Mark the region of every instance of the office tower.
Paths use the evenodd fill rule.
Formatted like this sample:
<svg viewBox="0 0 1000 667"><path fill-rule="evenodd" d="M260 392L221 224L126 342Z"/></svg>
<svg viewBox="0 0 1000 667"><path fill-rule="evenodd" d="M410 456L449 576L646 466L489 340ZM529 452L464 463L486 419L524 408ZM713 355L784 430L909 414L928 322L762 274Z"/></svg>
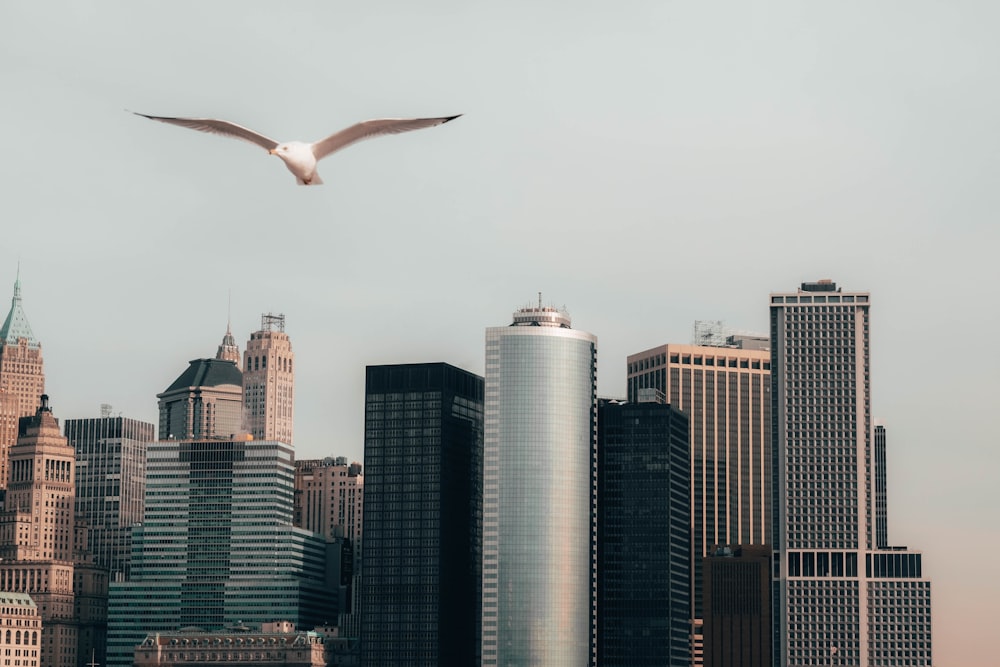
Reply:
<svg viewBox="0 0 1000 667"><path fill-rule="evenodd" d="M23 310L19 275L15 282L11 307L0 329L0 487L6 484L9 453L17 438L17 420L21 417L34 415L39 405L39 398L44 392L44 373L41 344L34 336Z"/></svg>
<svg viewBox="0 0 1000 667"><path fill-rule="evenodd" d="M106 600L107 575L87 562L85 555L86 544L75 514L74 452L60 432L58 421L52 415L47 396L43 395L35 416L20 418L17 444L11 448L5 510L0 516L0 591L29 593L41 611L42 623L38 650L39 664L56 667L77 665L77 655L103 652L103 646L92 642L101 640L104 621L102 600Z"/></svg>
<svg viewBox="0 0 1000 667"><path fill-rule="evenodd" d="M243 391L248 429L255 439L270 440L292 443L294 415L294 358L289 337L285 332L285 315L263 314L260 331L252 333L244 353L243 380Z"/></svg>
<svg viewBox="0 0 1000 667"><path fill-rule="evenodd" d="M874 512L876 548L881 549L888 547L887 506L887 470L886 447L886 433L884 425L879 420L875 420L873 439L874 451L873 481L874 485Z"/></svg>
<svg viewBox="0 0 1000 667"><path fill-rule="evenodd" d="M479 662L482 513L483 378L445 363L369 366L366 370L364 545L361 573L361 665L368 666L468 666Z"/></svg>
<svg viewBox="0 0 1000 667"><path fill-rule="evenodd" d="M220 359L197 359L189 362L189 367L163 392L157 395L159 402L159 434L162 439L188 440L193 439L230 438L246 430L243 424L243 395L242 374L234 362Z"/></svg>
<svg viewBox="0 0 1000 667"><path fill-rule="evenodd" d="M802 284L797 291L770 295L774 485L775 501L775 561L779 574L774 588L775 628L774 660L790 667L810 665L903 665L920 666L931 665L930 582L922 577L921 554L901 548L878 549L876 536L873 437L871 406L869 293L844 292L829 280Z"/></svg>
<svg viewBox="0 0 1000 667"><path fill-rule="evenodd" d="M361 463L348 463L344 457L295 461L295 525L341 543L339 591L339 613L336 623L339 638L352 637L356 642L359 632L356 598L360 583L364 478Z"/></svg>
<svg viewBox="0 0 1000 667"><path fill-rule="evenodd" d="M64 433L76 456L76 513L86 521L88 549L99 566L107 569L112 580L128 580L131 551L131 527L142 522L146 482L146 448L155 437L153 424L123 417L104 416L99 418L65 420Z"/></svg>
<svg viewBox="0 0 1000 667"><path fill-rule="evenodd" d="M483 591L482 665L487 666L543 664L553 666L593 664L593 531L596 442L596 336L572 329L568 313L540 305L515 311L511 325L486 329Z"/></svg>
<svg viewBox="0 0 1000 667"><path fill-rule="evenodd" d="M10 310L0 329L0 388L17 396L20 404L18 416L34 416L40 404L40 397L44 392L44 373L41 344L34 336L22 307L21 285L18 277L14 284L14 291Z"/></svg>
<svg viewBox="0 0 1000 667"><path fill-rule="evenodd" d="M636 402L644 392L660 393L664 401L685 412L690 418L692 517L691 568L694 665L701 664L702 564L711 547L716 544L749 545L770 544L771 461L770 436L770 355L758 336L724 334L695 328L697 339L724 342L726 347L674 344L662 345L627 357L627 384L629 401Z"/></svg>
<svg viewBox="0 0 1000 667"><path fill-rule="evenodd" d="M110 584L107 666L131 666L135 647L150 633L176 631L191 625L210 632L241 622L253 628L277 619L286 620L301 628L311 628L336 619L336 588L327 542L320 536L293 526L294 464L290 445L273 441L220 440L160 440L150 444L147 453L147 480L144 522L133 529L133 545L130 581Z"/></svg>
<svg viewBox="0 0 1000 667"><path fill-rule="evenodd" d="M772 667L771 648L771 546L716 546L704 560L703 571L704 649L703 660L705 667Z"/></svg>
<svg viewBox="0 0 1000 667"><path fill-rule="evenodd" d="M691 664L690 627L690 479L688 417L672 406L654 402L620 403L601 399L598 410L597 519L597 665L631 667Z"/></svg>

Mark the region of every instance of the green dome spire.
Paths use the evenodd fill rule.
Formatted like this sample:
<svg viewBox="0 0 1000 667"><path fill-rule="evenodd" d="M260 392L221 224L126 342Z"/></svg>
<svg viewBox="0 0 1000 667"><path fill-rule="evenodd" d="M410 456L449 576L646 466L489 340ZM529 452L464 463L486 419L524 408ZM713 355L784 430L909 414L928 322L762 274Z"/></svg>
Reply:
<svg viewBox="0 0 1000 667"><path fill-rule="evenodd" d="M19 276L19 265L14 287L14 292L11 304L11 308L0 330L0 344L9 345L16 345L21 338L26 339L30 347L39 347L39 342L35 338L22 308L21 286Z"/></svg>

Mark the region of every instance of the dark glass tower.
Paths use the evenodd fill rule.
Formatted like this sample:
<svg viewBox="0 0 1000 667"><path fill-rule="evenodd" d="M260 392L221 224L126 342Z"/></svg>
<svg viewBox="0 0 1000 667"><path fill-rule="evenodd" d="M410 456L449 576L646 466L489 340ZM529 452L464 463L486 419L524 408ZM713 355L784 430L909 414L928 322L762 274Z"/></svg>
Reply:
<svg viewBox="0 0 1000 667"><path fill-rule="evenodd" d="M362 558L361 633L362 665L367 666L463 666L479 664L482 527L483 378L445 363L368 366L366 380L364 546Z"/></svg>
<svg viewBox="0 0 1000 667"><path fill-rule="evenodd" d="M597 577L597 662L601 667L691 664L690 638L690 499L689 424L687 416L674 407L660 403L621 403L601 401L598 408Z"/></svg>

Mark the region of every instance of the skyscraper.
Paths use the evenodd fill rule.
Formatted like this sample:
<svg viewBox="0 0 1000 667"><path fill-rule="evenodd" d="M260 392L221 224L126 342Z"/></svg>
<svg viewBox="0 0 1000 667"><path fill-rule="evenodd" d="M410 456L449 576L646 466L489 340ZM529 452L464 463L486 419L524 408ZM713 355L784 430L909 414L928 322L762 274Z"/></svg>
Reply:
<svg viewBox="0 0 1000 667"><path fill-rule="evenodd" d="M841 291L831 280L803 283L797 291L770 295L773 466L775 503L775 559L778 570L775 592L775 659L787 667L845 665L901 665L922 666L931 665L930 582L922 577L921 554L901 548L879 549L877 535L871 402L869 293Z"/></svg>
<svg viewBox="0 0 1000 667"><path fill-rule="evenodd" d="M45 391L44 373L41 344L34 336L22 307L21 284L18 276L14 284L14 291L10 310L0 329L0 390L5 390L17 396L20 404L18 416L34 416L40 404L40 397Z"/></svg>
<svg viewBox="0 0 1000 667"><path fill-rule="evenodd" d="M0 329L0 488L6 484L9 450L16 442L19 417L34 416L40 404L40 397L44 392L44 373L41 344L34 336L22 307L21 286L19 276L15 281L11 307Z"/></svg>
<svg viewBox="0 0 1000 667"><path fill-rule="evenodd" d="M135 647L152 631L176 631L189 625L212 631L241 622L254 628L276 619L286 620L305 630L336 619L336 578L328 566L328 543L320 536L293 526L294 465L291 446L273 441L215 439L198 441L159 440L148 447L145 519L133 529L133 556L130 581L110 584L107 666L130 667Z"/></svg>
<svg viewBox="0 0 1000 667"><path fill-rule="evenodd" d="M87 521L88 547L98 565L107 569L112 580L128 579L131 550L131 527L143 521L146 481L146 448L155 438L154 425L129 418L106 416L99 418L66 420L64 424L65 435L76 456L76 513Z"/></svg>
<svg viewBox="0 0 1000 667"><path fill-rule="evenodd" d="M658 402L620 403L601 399L598 407L597 622L597 664L603 667L659 667L663 665L689 665L691 660L690 633L690 481L688 417L676 408Z"/></svg>
<svg viewBox="0 0 1000 667"><path fill-rule="evenodd" d="M86 543L74 507L75 493L74 478L75 454L63 436L48 404L47 396L42 395L36 415L20 419L17 444L11 448L5 510L0 515L0 590L29 593L41 611L42 625L39 644L39 665L76 666L78 655L103 654L104 605L108 584L106 572L95 568L86 558Z"/></svg>
<svg viewBox="0 0 1000 667"><path fill-rule="evenodd" d="M719 545L705 558L703 566L704 667L772 667L772 649L771 564L772 552L770 546L762 545L728 547Z"/></svg>
<svg viewBox="0 0 1000 667"><path fill-rule="evenodd" d="M361 638L362 664L368 667L422 666L464 666L476 664L479 657L482 518L483 378L445 363L369 366L366 371L364 544L362 569Z"/></svg>
<svg viewBox="0 0 1000 667"><path fill-rule="evenodd" d="M238 369L240 364L241 358L238 346L231 331L231 325L227 322L227 330L222 341L217 350L216 359L230 361L236 364Z"/></svg>
<svg viewBox="0 0 1000 667"><path fill-rule="evenodd" d="M596 437L596 336L572 329L568 313L540 305L515 311L511 325L486 329L484 476L483 616L482 665L540 665L577 667L592 663L593 627L593 532Z"/></svg>
<svg viewBox="0 0 1000 667"><path fill-rule="evenodd" d="M157 395L159 402L159 438L181 440L190 439L229 438L245 431L243 416L243 376L234 362L220 359L197 359L189 362L189 367L163 392Z"/></svg>
<svg viewBox="0 0 1000 667"><path fill-rule="evenodd" d="M285 332L285 315L264 314L262 318L261 329L252 333L244 353L243 378L243 392L247 428L254 438L292 443L294 411L294 358L289 337Z"/></svg>
<svg viewBox="0 0 1000 667"><path fill-rule="evenodd" d="M695 664L701 664L702 574L703 559L714 545L770 545L771 461L770 426L770 353L757 337L747 336L697 335L699 340L716 340L725 346L667 344L631 355L627 359L628 398L635 403L645 391L659 392L666 402L685 412L690 419L692 538L691 547L693 642Z"/></svg>

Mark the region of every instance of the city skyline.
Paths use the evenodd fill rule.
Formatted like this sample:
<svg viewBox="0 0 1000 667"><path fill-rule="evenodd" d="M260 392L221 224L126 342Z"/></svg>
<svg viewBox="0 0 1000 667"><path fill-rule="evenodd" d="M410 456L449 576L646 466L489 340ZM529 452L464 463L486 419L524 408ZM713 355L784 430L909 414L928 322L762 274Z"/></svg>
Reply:
<svg viewBox="0 0 1000 667"><path fill-rule="evenodd" d="M768 293L823 276L878 297L872 340L873 396L888 433L890 541L920 547L934 582L934 654L940 667L991 664L990 620L1000 612L1000 582L982 581L957 561L965 545L1000 549L992 490L1000 481L1000 456L989 420L1000 362L988 352L972 365L938 361L938 351L1000 326L992 288L1000 229L994 222L1000 96L991 84L1000 49L992 34L1000 8L986 3L889 2L867 7L770 3L726 8L636 0L627 7L482 7L442 0L425 6L344 7L214 3L198 13L112 1L89 6L10 2L0 7L0 80L6 93L0 119L12 131L0 170L6 213L0 260L0 304L8 303L20 258L25 313L44 350L47 389L62 419L98 417L103 402L125 417L156 423L156 397L192 359L213 357L227 326L227 293L232 290L232 330L241 350L263 312L285 312L296 355L295 444L301 458L362 457L364 365L440 361L483 374L482 332L542 290L545 301L567 306L577 326L600 337L598 395L624 397L626 355L669 341L687 342L693 319L721 319L743 329L765 332ZM232 117L283 136L316 137L338 122L385 115L466 114L446 132L418 133L357 146L324 168L325 188L294 188L277 161L252 159L254 147L157 126L122 110Z"/></svg>

